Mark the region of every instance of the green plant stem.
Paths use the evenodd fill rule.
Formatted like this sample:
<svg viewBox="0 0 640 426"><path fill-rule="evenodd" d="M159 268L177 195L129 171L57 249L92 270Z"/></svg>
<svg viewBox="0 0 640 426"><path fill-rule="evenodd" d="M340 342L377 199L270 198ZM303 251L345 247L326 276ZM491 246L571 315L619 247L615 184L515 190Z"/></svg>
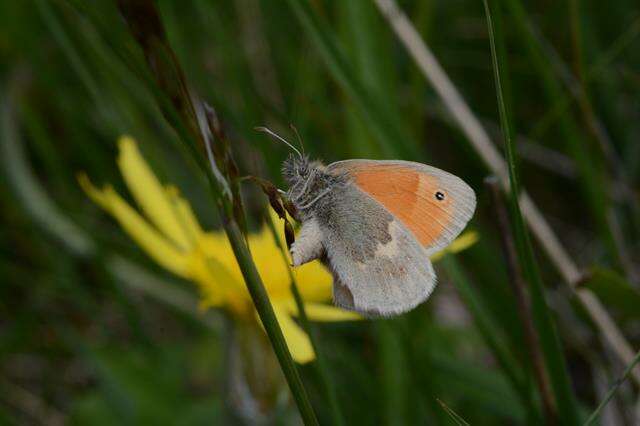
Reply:
<svg viewBox="0 0 640 426"><path fill-rule="evenodd" d="M212 129L208 128L203 105L188 90L184 74L168 41L158 12L152 0L119 0L118 4L132 34L140 46L159 91L159 103L163 113L200 165L206 165L202 151L206 146L207 153L211 154L211 135ZM303 420L306 425L317 425L318 422L279 325L266 291L234 214L243 214L235 209L228 183L222 175L214 162L210 161L209 167L204 166L202 171L206 174L213 197L219 209L224 228L258 314L273 347L292 394Z"/></svg>
<svg viewBox="0 0 640 426"><path fill-rule="evenodd" d="M328 369L324 353L318 343L318 339L307 316L302 297L295 277L291 268L287 267L288 272L291 282L291 288L299 313L299 318L303 327L309 338L316 355L316 360L314 367L318 380L327 400L331 416L331 425L341 426L346 424L340 406L335 387ZM266 221L274 238L276 244L281 250L283 261L288 264L289 259L284 249L274 224L270 217L266 217Z"/></svg>
<svg viewBox="0 0 640 426"><path fill-rule="evenodd" d="M235 221L231 219L224 222L224 227L253 301L256 309L273 347L305 425L317 425L318 422L306 392L285 341L268 296L239 227Z"/></svg>
<svg viewBox="0 0 640 426"><path fill-rule="evenodd" d="M510 202L512 219L517 240L518 257L531 292L534 317L544 353L546 366L551 380L559 413L560 423L566 425L577 425L579 421L577 408L561 346L550 311L544 298L544 291L531 243L524 221L518 200L519 188L515 149L513 141L513 130L510 122L502 84L508 81L504 56L504 47L501 29L501 19L499 6L495 0L491 0L491 8L488 0L483 0L487 19L496 89L501 126L504 137L506 156L508 167L510 187Z"/></svg>

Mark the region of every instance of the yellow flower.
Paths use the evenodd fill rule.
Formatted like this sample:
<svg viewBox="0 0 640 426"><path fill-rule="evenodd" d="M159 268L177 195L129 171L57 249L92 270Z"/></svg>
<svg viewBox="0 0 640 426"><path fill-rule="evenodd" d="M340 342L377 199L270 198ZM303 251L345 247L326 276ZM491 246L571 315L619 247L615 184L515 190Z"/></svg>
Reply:
<svg viewBox="0 0 640 426"><path fill-rule="evenodd" d="M79 183L92 200L112 215L129 235L160 265L174 274L197 284L202 294L202 307L222 307L228 309L236 318L260 322L225 233L203 231L187 201L179 195L177 188L162 185L142 157L134 140L126 136L119 139L119 154L117 163L128 187L144 217L133 208L109 185L100 189L94 186L85 174L79 175ZM293 358L300 363L310 362L315 356L309 338L291 317L298 317L298 310L290 286L288 271L289 265L285 262L269 228L265 225L259 233L249 235L249 246L255 263L260 273ZM307 315L311 321L340 321L361 319L359 315L322 303L331 299L331 274L318 262L313 262L296 269L295 273Z"/></svg>
<svg viewBox="0 0 640 426"><path fill-rule="evenodd" d="M142 247L158 264L174 274L197 284L202 295L202 308L216 307L227 308L236 318L260 322L227 238L223 231L205 232L198 222L188 202L180 196L177 188L169 185L163 186L144 160L132 138L124 136L119 139L119 156L117 162L126 184L145 217L132 207L108 184L100 189L94 186L85 174L80 174L78 178L80 185L90 198L115 218L136 243ZM298 309L291 291L287 264L268 227L264 225L261 231L248 237L249 247L274 309L277 318L293 357L298 363L306 363L316 358L309 338L291 317L298 317ZM317 261L296 268L295 274L308 318L313 321L343 321L360 319L360 315L322 303L331 300L332 279L330 273ZM454 242L447 250L453 252L461 250L474 243L477 238L476 233L467 233Z"/></svg>

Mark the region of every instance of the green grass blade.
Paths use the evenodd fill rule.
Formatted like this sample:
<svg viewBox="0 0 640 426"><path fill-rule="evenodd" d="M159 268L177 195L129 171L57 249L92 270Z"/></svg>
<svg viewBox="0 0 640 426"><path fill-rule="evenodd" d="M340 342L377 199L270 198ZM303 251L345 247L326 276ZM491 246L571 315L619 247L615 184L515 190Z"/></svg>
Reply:
<svg viewBox="0 0 640 426"><path fill-rule="evenodd" d="M609 402L615 394L618 389L624 382L628 377L633 369L640 361L640 350L634 358L631 364L628 365L623 374L613 385L607 393L605 397L594 411L585 422L583 426L588 426L593 424L599 416L602 410Z"/></svg>
<svg viewBox="0 0 640 426"><path fill-rule="evenodd" d="M528 233L524 223L518 200L519 186L512 126L509 120L509 112L504 98L503 83L508 81L501 29L501 17L499 8L496 2L492 0L490 8L488 0L484 0L485 9L491 45L491 51L501 126L505 142L506 157L508 165L510 185L510 201L514 226L514 232L518 241L518 254L525 277L530 287L534 317L545 357L545 362L555 395L560 423L567 425L579 425L579 417L576 403L561 346L550 311L544 298L544 291Z"/></svg>
<svg viewBox="0 0 640 426"><path fill-rule="evenodd" d="M441 400L437 398L438 399L436 399L438 403L442 408L458 426L469 426L469 423L466 421L452 409Z"/></svg>
<svg viewBox="0 0 640 426"><path fill-rule="evenodd" d="M309 0L287 0L303 28L313 42L332 75L351 99L364 120L377 145L372 146L368 154L377 157L381 156L392 157L399 154L404 157L417 158L418 154L415 144L410 143L409 137L402 127L392 121L384 111L375 101L375 97L367 89L356 75L336 41L328 24L319 18L313 9Z"/></svg>

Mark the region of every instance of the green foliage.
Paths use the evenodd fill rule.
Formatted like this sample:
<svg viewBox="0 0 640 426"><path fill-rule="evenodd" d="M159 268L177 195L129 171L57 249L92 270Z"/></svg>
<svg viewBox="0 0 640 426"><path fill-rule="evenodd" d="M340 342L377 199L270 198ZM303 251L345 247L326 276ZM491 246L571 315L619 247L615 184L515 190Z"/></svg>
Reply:
<svg viewBox="0 0 640 426"><path fill-rule="evenodd" d="M143 54L113 1L35 0L31 2L0 2L0 220L0 423L43 423L60 417L71 424L242 424L242 414L229 402L227 384L233 370L228 350L233 339L220 312L202 314L195 308L199 290L160 269L86 198L74 178L80 170L126 194L115 163L117 136L133 134L160 180L178 186L207 230L222 227L206 178L206 158L194 154L197 136L190 133L188 115L155 82ZM495 216L482 183L487 173L372 1L250 0L176 2L157 0L167 39L184 71L187 85L217 109L241 175L257 175L283 186L278 169L288 150L252 130L263 124L287 135L289 122L299 129L307 153L328 162L351 157L398 158L426 162L459 175L476 190L479 205L471 226L480 233L480 242L469 250L436 263L439 283L430 301L400 318L342 324L311 325L323 364L297 367L320 423L371 424L542 424L544 412L495 227ZM640 235L638 207L640 110L640 33L635 2L574 1L571 6L510 0L491 2L501 8L494 66L482 4L469 1L398 2L473 110L490 131L502 125L514 189L526 187L577 264L589 271L578 285L591 290L603 304L634 348L638 348ZM627 382L615 384L609 394L598 394L596 369L615 379L624 370L580 306L570 303L572 295L526 230L513 201L513 221L522 265L561 424L575 424L602 401L618 400L605 406L629 425L638 423L631 407L637 388ZM291 424L298 414L275 362L263 365L279 379L261 402L273 424ZM248 187L243 193L250 232L260 224L265 197ZM509 65L501 120L497 112L493 69ZM167 75L168 88L185 89ZM119 268L124 260L136 268Z"/></svg>
<svg viewBox="0 0 640 426"><path fill-rule="evenodd" d="M579 421L576 403L568 376L566 362L562 353L562 349L548 304L545 299L542 281L534 254L529 234L524 221L519 201L521 187L516 158L513 125L510 120L511 112L504 95L503 85L510 85L508 68L504 56L504 42L502 30L502 14L497 1L484 0L485 9L491 46L492 58L501 128L504 139L506 159L509 172L511 220L515 234L518 263L530 289L533 319L546 365L546 373L550 377L556 402L557 414L551 412L546 415L555 417L547 420L554 423L558 421L567 425L577 425Z"/></svg>
<svg viewBox="0 0 640 426"><path fill-rule="evenodd" d="M594 267L589 273L584 281L581 285L593 291L610 309L616 313L622 322L637 321L640 317L640 312L637 307L640 306L640 291L627 280L619 273L613 270L599 267Z"/></svg>

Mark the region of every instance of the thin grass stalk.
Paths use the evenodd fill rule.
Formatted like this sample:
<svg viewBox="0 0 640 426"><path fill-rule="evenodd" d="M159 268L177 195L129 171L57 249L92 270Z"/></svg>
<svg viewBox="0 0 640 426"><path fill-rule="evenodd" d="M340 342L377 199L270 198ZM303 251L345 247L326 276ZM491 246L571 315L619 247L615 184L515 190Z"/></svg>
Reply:
<svg viewBox="0 0 640 426"><path fill-rule="evenodd" d="M473 113L436 58L407 17L399 8L394 0L373 0L421 71L423 75L431 84L446 108L487 167L499 178L503 188L508 189L509 185L506 163L477 117ZM610 344L618 358L625 364L631 363L635 352L622 333L594 293L586 288L578 288L582 274L534 202L524 190L520 194L520 203L523 214L532 232L536 237L550 261L557 269L566 283L575 291L577 296L605 340ZM636 368L632 373L634 381L640 385L640 368Z"/></svg>
<svg viewBox="0 0 640 426"><path fill-rule="evenodd" d="M623 374L612 386L598 406L585 422L583 426L588 426L593 424L599 417L601 412L613 397L619 388L629 376L633 370L636 365L640 362L640 350L634 358L632 362L628 365Z"/></svg>
<svg viewBox="0 0 640 426"><path fill-rule="evenodd" d="M534 325L530 303L526 290L526 283L522 275L515 243L509 221L507 208L504 203L498 181L495 177L491 177L484 181L491 196L498 226L510 281L518 307L518 312L524 331L526 342L531 355L531 360L534 374L543 406L544 413L548 423L557 424L557 409L545 367L540 341Z"/></svg>
<svg viewBox="0 0 640 426"><path fill-rule="evenodd" d="M602 165L599 160L593 156L585 144L569 113L562 115L558 124L562 137L575 161L579 171L579 179L581 190L589 208L591 217L604 243L616 262L620 262L620 256L611 231L607 216L605 200L609 200L608 193L604 187L603 181ZM525 9L519 0L507 0L506 2L523 39L524 43L527 48L532 61L539 74L543 88L551 103L562 98L562 89L546 60L529 28Z"/></svg>
<svg viewBox="0 0 640 426"><path fill-rule="evenodd" d="M203 120L198 120L197 112L205 108L189 92L182 70L168 42L158 13L153 2L149 0L120 0L118 4L131 32L141 48L154 79L162 94L169 100L171 105L161 103L161 107L167 118L174 119L170 112L175 111L178 115L178 120L169 120L175 128L183 141L202 165L202 148L210 149L210 129L202 128ZM218 205L224 228L256 309L271 343L303 420L306 425L317 425L318 422L296 367L287 346L260 276L253 261L243 234L234 215L240 214L234 207L226 180L221 178L215 164L210 164L211 168L204 167L214 199Z"/></svg>
<svg viewBox="0 0 640 426"><path fill-rule="evenodd" d="M461 426L469 426L469 423L446 404L441 400L439 398L435 398L437 402L441 407L454 422L456 425Z"/></svg>
<svg viewBox="0 0 640 426"><path fill-rule="evenodd" d="M510 186L510 203L515 233L517 237L517 245L519 261L529 285L532 296L534 318L539 332L546 363L554 390L561 423L567 425L577 425L579 421L577 407L563 355L563 351L552 318L551 313L544 298L544 291L533 251L518 200L519 186L515 149L513 145L513 130L503 91L503 84L508 81L501 28L501 18L499 6L494 0L491 8L488 0L483 0L488 27L496 89L501 126L505 144L506 157L508 165Z"/></svg>

